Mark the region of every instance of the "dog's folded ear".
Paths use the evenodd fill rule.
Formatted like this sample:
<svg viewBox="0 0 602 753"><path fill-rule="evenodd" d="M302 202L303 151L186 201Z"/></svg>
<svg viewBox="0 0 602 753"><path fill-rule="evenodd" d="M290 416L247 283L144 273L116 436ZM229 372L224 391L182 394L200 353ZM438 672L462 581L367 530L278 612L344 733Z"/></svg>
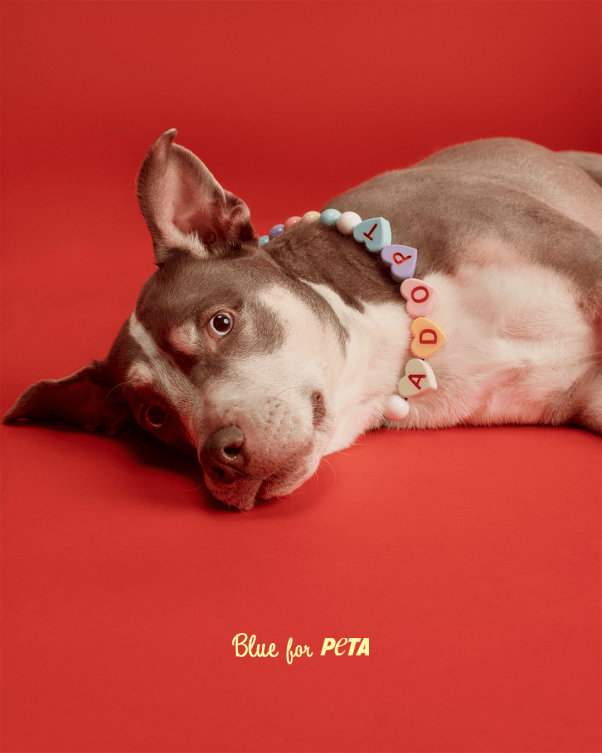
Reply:
<svg viewBox="0 0 602 753"><path fill-rule="evenodd" d="M217 241L224 241L229 245L253 240L254 232L248 208L244 202L222 188L209 171L197 157L185 148L173 143L177 132L174 128L164 133L148 151L138 175L137 190L141 211L152 235L155 252L155 262L160 265L166 262L175 252L183 249L202 257L212 255L212 245Z"/></svg>
<svg viewBox="0 0 602 753"><path fill-rule="evenodd" d="M24 392L15 404L4 416L3 423L9 423L23 418L34 420L55 420L79 426L90 431L103 430L110 435L116 435L125 421L131 417L131 411L125 400L109 384L104 362L94 362L70 376L57 380L44 380L32 386Z"/></svg>

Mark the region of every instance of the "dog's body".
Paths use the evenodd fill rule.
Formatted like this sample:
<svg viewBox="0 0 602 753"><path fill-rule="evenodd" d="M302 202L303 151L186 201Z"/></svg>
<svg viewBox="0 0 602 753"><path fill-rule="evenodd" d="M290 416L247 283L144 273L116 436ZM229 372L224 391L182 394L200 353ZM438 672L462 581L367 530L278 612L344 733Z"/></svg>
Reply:
<svg viewBox="0 0 602 753"><path fill-rule="evenodd" d="M576 423L602 434L602 158L578 153L557 154L525 141L497 139L450 148L408 169L384 174L329 202L327 207L356 212L363 218L385 217L391 224L393 242L418 248L416 277L438 289L438 301L431 315L449 339L430 360L439 389L410 402L408 417L395 423L384 419L384 409L410 359L411 321L398 287L380 258L317 220L299 222L260 249L245 204L222 189L195 156L173 143L175 131L169 131L149 150L139 177L140 204L154 241L157 270L143 287L133 314L122 329L107 359L63 380L40 382L25 393L4 419L55 418L114 433L131 414L146 429L168 443L199 456L210 492L227 503L248 510L256 500L287 494L313 474L322 456L350 445L361 433L376 427L428 428L509 423Z"/></svg>

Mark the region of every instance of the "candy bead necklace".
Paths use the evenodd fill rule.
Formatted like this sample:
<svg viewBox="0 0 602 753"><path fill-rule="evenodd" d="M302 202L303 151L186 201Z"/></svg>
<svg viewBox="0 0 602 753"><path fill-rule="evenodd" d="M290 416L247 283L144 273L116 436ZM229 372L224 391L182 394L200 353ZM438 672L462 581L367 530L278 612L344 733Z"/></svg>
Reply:
<svg viewBox="0 0 602 753"><path fill-rule="evenodd" d="M406 311L413 319L410 329L414 337L411 343L411 352L415 356L406 363L404 376L398 382L398 394L389 396L384 409L384 417L392 421L404 420L409 411L408 398L420 397L438 388L433 370L426 360L441 348L447 338L438 325L426 317L436 304L438 295L436 289L419 279L413 277L417 261L417 250L407 246L392 244L390 223L381 217L364 220L355 212L340 212L335 209L328 209L323 212L310 211L301 217L295 216L290 218L283 224L275 225L270 231L269 236L263 236L258 240L261 247L301 220L318 219L329 227L335 227L342 235L352 235L358 243L363 243L370 253L380 253L380 257L389 267L394 281L401 282L400 291L406 302Z"/></svg>

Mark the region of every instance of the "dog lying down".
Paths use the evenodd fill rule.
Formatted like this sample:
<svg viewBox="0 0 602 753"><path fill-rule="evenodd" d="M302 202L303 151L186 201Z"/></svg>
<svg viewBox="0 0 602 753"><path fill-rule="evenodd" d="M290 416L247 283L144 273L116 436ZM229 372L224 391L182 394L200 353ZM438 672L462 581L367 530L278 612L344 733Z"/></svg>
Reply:
<svg viewBox="0 0 602 753"><path fill-rule="evenodd" d="M323 456L349 446L361 433L380 427L419 429L466 425L575 423L602 434L602 157L576 152L555 153L530 143L512 139L484 140L447 149L407 169L383 174L328 202L321 220L317 212L273 230L268 244L256 237L246 204L222 188L194 154L174 143L175 129L163 134L147 153L137 181L140 206L152 237L157 269L148 279L108 355L64 379L43 381L29 388L5 416L5 423L24 418L58 420L114 435L131 415L150 434L199 458L208 488L217 499L245 511L261 500L289 494L313 474Z"/></svg>

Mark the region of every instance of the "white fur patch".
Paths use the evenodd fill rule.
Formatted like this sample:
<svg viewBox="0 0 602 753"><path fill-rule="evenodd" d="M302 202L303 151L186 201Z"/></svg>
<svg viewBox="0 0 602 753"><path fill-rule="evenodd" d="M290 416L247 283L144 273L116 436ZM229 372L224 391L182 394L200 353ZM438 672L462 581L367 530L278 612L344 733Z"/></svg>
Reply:
<svg viewBox="0 0 602 753"><path fill-rule="evenodd" d="M191 356L196 355L199 344L199 334L193 322L188 322L178 327L174 327L169 334L169 340L173 347L186 355Z"/></svg>
<svg viewBox="0 0 602 753"><path fill-rule="evenodd" d="M327 285L307 283L328 302L349 334L346 356L333 386L334 419L335 427L326 452L334 452L351 444L358 435L381 424L386 400L392 394L396 392L398 379L409 351L411 318L407 314L400 298L400 303L364 304L363 314L347 305L334 290Z"/></svg>
<svg viewBox="0 0 602 753"><path fill-rule="evenodd" d="M185 233L178 229L172 222L164 226L163 230L166 240L166 247L171 247L187 249L192 254L200 258L207 259L209 255L202 241L195 232L191 232Z"/></svg>
<svg viewBox="0 0 602 753"><path fill-rule="evenodd" d="M184 425L191 440L196 444L197 438L197 432L195 426L195 409L196 401L192 385L169 356L160 350L150 334L137 318L135 312L130 317L128 326L130 335L140 347L148 360L148 364L144 365L150 374L153 387L165 397L178 413Z"/></svg>
<svg viewBox="0 0 602 753"><path fill-rule="evenodd" d="M482 425L490 424L559 422L570 417L570 392L592 365L596 348L591 328L585 320L579 306L577 291L571 283L556 272L518 257L514 248L495 240L486 238L475 243L475 250L454 277L439 273L424 276L424 280L439 291L438 303L429 316L442 328L448 338L444 346L429 361L438 381L439 389L418 401L411 401L409 415L402 425L409 428L438 428L463 423ZM566 415L562 415L562 393L566 396Z"/></svg>
<svg viewBox="0 0 602 753"><path fill-rule="evenodd" d="M129 369L127 373L127 378L128 382L135 386L152 385L153 377L152 372L146 363L139 361L133 364Z"/></svg>

